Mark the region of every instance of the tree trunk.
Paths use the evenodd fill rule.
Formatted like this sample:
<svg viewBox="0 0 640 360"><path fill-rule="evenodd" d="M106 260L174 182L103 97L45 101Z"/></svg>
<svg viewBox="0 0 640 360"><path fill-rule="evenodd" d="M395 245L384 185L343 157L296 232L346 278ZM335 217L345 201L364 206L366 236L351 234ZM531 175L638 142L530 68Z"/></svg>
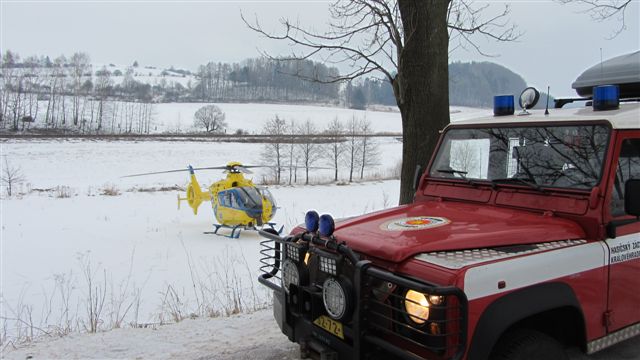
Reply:
<svg viewBox="0 0 640 360"><path fill-rule="evenodd" d="M425 168L436 145L440 130L449 123L448 70L448 40L447 17L448 1L438 0L399 0L398 4L403 23L405 43L398 65L398 73L393 83L393 90L401 113L403 129L403 159L401 175L400 204L412 203L414 197L413 180L416 166L420 165Z"/></svg>

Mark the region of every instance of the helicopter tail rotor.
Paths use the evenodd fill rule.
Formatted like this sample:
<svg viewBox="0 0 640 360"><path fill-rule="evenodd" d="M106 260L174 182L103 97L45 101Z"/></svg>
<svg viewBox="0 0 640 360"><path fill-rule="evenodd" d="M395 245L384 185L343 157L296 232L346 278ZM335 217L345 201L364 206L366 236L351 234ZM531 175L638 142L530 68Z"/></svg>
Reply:
<svg viewBox="0 0 640 360"><path fill-rule="evenodd" d="M188 205L193 209L194 215L197 215L197 211L200 205L204 201L211 201L211 193L208 191L202 191L200 184L198 182L191 166L188 167L191 173L190 177L190 181L186 189L186 197L180 197L178 194L178 208L180 208L181 201L186 201Z"/></svg>

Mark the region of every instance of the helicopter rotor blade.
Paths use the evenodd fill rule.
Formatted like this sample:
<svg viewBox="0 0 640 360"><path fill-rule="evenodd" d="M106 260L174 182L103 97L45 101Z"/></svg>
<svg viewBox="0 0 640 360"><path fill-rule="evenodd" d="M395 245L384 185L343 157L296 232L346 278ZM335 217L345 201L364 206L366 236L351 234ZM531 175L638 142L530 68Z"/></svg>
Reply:
<svg viewBox="0 0 640 360"><path fill-rule="evenodd" d="M275 165L242 165L242 167L247 168L269 168L273 169L279 167ZM307 167L303 166L298 166L280 165L280 168L285 169L294 168L303 169ZM311 169L315 170L320 169L332 170L334 168L330 167L309 166L308 168Z"/></svg>
<svg viewBox="0 0 640 360"><path fill-rule="evenodd" d="M230 168L226 166L216 166L214 167L205 167L193 168L193 170L227 170Z"/></svg>
<svg viewBox="0 0 640 360"><path fill-rule="evenodd" d="M161 174L178 172L182 172L189 171L189 169L181 169L177 170L170 170L166 171L154 172L144 173L121 176L121 178L135 177L149 175Z"/></svg>
<svg viewBox="0 0 640 360"><path fill-rule="evenodd" d="M253 172L249 170L244 166L235 166L235 168L239 170L241 172L245 174L253 174Z"/></svg>
<svg viewBox="0 0 640 360"><path fill-rule="evenodd" d="M223 166L203 167L193 168L191 170L224 170L229 171L233 169L236 169L241 172L247 174L254 174L249 168L276 168L276 166L270 165L236 165L229 167L231 166ZM179 172L190 171L190 168L180 169L163 171L134 174L123 176L120 178L136 177L141 176L162 174ZM279 168L297 168L301 169L306 168L303 166L298 166L296 167L283 165ZM309 169L333 169L328 167L309 167Z"/></svg>

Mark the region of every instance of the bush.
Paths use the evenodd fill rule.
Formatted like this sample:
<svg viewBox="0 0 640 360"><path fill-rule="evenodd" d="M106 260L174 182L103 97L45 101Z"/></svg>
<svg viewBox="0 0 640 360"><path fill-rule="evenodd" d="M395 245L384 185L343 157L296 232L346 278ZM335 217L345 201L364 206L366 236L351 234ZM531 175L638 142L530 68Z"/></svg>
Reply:
<svg viewBox="0 0 640 360"><path fill-rule="evenodd" d="M113 184L106 184L101 190L101 195L110 196L117 196L121 194L120 190Z"/></svg>

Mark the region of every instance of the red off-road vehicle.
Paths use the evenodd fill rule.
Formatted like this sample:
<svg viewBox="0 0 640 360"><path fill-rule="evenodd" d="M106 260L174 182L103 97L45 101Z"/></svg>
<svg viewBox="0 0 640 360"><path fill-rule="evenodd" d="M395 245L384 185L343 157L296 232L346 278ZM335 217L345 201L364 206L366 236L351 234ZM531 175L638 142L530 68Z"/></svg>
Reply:
<svg viewBox="0 0 640 360"><path fill-rule="evenodd" d="M354 218L339 220L310 211L302 225L283 238L270 234L263 244L264 272L259 281L274 290L274 315L283 333L301 345L301 355L329 359L401 358L408 359L563 359L566 346L577 346L591 354L640 333L640 103L628 103L615 97L622 87L596 88L591 105L572 109L551 109L548 115L536 110L527 115L496 116L453 123L444 130L426 171L417 179L414 203Z"/></svg>

